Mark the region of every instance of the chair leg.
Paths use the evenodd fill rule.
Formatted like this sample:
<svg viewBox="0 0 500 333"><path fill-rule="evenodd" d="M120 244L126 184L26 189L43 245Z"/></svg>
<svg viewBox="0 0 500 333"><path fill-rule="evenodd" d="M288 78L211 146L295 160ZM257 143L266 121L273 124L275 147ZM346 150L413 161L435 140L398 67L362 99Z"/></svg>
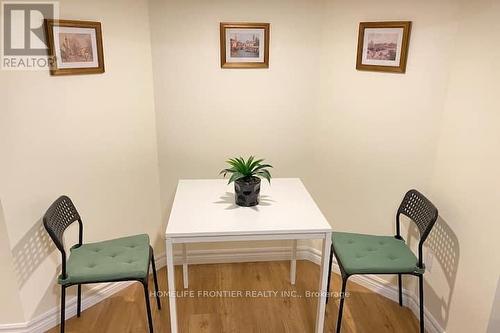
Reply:
<svg viewBox="0 0 500 333"><path fill-rule="evenodd" d="M399 305L401 306L403 305L402 288L402 274L398 274L398 281L399 297Z"/></svg>
<svg viewBox="0 0 500 333"><path fill-rule="evenodd" d="M77 317L80 317L81 313L81 284L78 284L77 289Z"/></svg>
<svg viewBox="0 0 500 333"><path fill-rule="evenodd" d="M340 333L342 320L343 310L344 303L345 299L345 295L347 282L349 276L342 276L342 285L341 296L340 300L338 317L337 324L336 333Z"/></svg>
<svg viewBox="0 0 500 333"><path fill-rule="evenodd" d="M419 284L420 312L420 333L424 333L425 332L424 325L424 293L423 286L424 288L423 281L423 275L418 275L419 280Z"/></svg>
<svg viewBox="0 0 500 333"><path fill-rule="evenodd" d="M153 333L153 325L149 297L148 285L147 278L146 279L146 280L141 283L143 283L145 299L147 315L148 319L149 331L151 333Z"/></svg>
<svg viewBox="0 0 500 333"><path fill-rule="evenodd" d="M328 305L330 289L331 277L332 266L333 256L333 244L331 245L329 263L328 267L329 267L328 277L327 288L326 302Z"/></svg>
<svg viewBox="0 0 500 333"><path fill-rule="evenodd" d="M65 304L66 288L65 286L61 286L61 314L60 329L60 333L64 333L65 331Z"/></svg>
<svg viewBox="0 0 500 333"><path fill-rule="evenodd" d="M155 260L153 251L151 248L151 261L153 273L153 277L155 289L156 300L158 309L161 310L161 303L159 294L159 290L157 278L157 274L155 264Z"/></svg>

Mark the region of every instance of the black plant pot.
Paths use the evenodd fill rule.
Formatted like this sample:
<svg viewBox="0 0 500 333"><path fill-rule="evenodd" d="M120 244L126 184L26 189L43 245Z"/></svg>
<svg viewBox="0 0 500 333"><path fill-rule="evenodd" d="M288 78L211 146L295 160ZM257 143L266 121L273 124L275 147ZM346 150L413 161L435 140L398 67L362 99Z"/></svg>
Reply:
<svg viewBox="0 0 500 333"><path fill-rule="evenodd" d="M248 207L258 205L259 199L261 179L257 177L244 177L246 178L241 178L235 181L235 194L236 204L240 206Z"/></svg>

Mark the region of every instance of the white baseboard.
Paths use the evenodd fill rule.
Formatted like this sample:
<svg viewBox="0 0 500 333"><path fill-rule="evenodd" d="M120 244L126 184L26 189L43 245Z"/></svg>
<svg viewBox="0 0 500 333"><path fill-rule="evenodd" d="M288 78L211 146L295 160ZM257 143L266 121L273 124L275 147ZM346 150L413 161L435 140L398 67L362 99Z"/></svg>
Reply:
<svg viewBox="0 0 500 333"><path fill-rule="evenodd" d="M216 249L212 250L194 250L188 251L188 263L193 264L269 261L289 260L291 253L290 247L268 247L262 248ZM54 308L24 323L6 324L0 324L0 333L34 333L43 332L59 324L59 306ZM357 283L377 293L394 301L398 302L398 292L396 287L374 275L352 276L349 281ZM82 309L88 308L111 296L117 292L129 286L135 282L118 282L114 283L99 284L89 296L82 297ZM319 250L309 246L298 246L297 251L297 259L310 261L319 264L321 260L321 254ZM430 312L425 309L425 321L427 333L445 333L444 329L439 325ZM403 288L405 304L414 312L418 319L419 305L417 295ZM76 315L76 296L66 300L66 318L70 318ZM164 253L156 257L157 269L163 268L166 264L166 257ZM175 264L181 263L182 258L180 252L175 252L174 257ZM340 272L334 257L333 271Z"/></svg>
<svg viewBox="0 0 500 333"><path fill-rule="evenodd" d="M60 308L57 306L27 322L11 324L0 324L0 333L35 333L44 332L58 325L60 321ZM93 288L90 295L84 295L82 298L82 311L98 303L111 296L117 292L128 287L135 282L131 281L127 281L125 282L103 283ZM66 299L66 318L68 319L76 315L77 310L76 297Z"/></svg>

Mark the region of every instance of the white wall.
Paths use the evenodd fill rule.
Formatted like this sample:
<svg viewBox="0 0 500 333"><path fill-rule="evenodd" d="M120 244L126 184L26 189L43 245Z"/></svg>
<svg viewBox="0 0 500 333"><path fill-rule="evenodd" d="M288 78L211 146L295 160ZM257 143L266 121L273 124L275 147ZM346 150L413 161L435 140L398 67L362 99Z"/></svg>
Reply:
<svg viewBox="0 0 500 333"><path fill-rule="evenodd" d="M445 100L441 134L437 146L437 156L432 181L432 194L436 204L441 210L441 215L448 223L457 235L461 249L454 295L450 304L450 316L447 328L447 332L486 332L500 272L500 255L498 249L498 236L500 232L500 218L496 210L500 202L500 179L498 175L500 168L500 110L498 77L500 77L500 46L493 41L498 40L497 33L500 29L500 1L483 0L481 1L463 1L456 40L453 49L453 58L447 95ZM438 281L429 280L430 285Z"/></svg>
<svg viewBox="0 0 500 333"><path fill-rule="evenodd" d="M31 237L26 237L51 203L62 193L72 197L84 220L84 240L88 242L139 233L149 233L160 253L160 217L158 169L148 9L146 1L127 0L115 1L60 1L60 17L64 19L91 20L102 22L106 74L52 77L46 71L28 72L1 72L0 77L2 108L0 114L0 192L10 244L14 248ZM27 320L58 304L59 289L55 286L57 269L60 259L55 252L40 263L19 291Z"/></svg>
<svg viewBox="0 0 500 333"><path fill-rule="evenodd" d="M318 85L320 33L318 27L321 11L320 1L297 0L291 1L216 1L190 0L184 1L154 0L150 3L156 110L158 134L163 220L167 221L178 178L216 178L226 159L239 154L246 156L253 154L266 159L276 168L272 171L275 176L305 177L309 166L307 157L310 152L311 118L314 112ZM226 21L270 22L270 69L221 69L219 54L219 23Z"/></svg>
<svg viewBox="0 0 500 333"><path fill-rule="evenodd" d="M379 1L376 5L371 1L349 1L337 0L327 2L323 22L321 93L315 130L315 140L312 148L315 152L316 168L311 188L322 209L336 230L345 230L372 233L392 233L394 229L394 214L405 192L414 186L426 190L432 169L436 143L448 76L448 63L456 27L457 1ZM398 74L357 71L355 67L359 21L408 20L413 22L410 40L409 55L406 74Z"/></svg>
<svg viewBox="0 0 500 333"><path fill-rule="evenodd" d="M7 232L5 222L2 205L0 200L0 267L2 267L2 273L0 279L0 295L2 295L2 299L0 303L0 323L9 323L24 322L24 317L23 310L18 291L18 285L11 254L9 240L7 236Z"/></svg>

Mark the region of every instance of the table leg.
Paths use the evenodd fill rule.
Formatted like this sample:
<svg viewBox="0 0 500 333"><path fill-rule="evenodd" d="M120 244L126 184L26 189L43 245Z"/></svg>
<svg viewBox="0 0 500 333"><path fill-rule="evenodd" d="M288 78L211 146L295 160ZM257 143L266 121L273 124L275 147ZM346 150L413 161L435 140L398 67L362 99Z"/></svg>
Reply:
<svg viewBox="0 0 500 333"><path fill-rule="evenodd" d="M186 244L183 244L182 246L183 264L183 284L185 289L188 288L188 270L187 257L187 253Z"/></svg>
<svg viewBox="0 0 500 333"><path fill-rule="evenodd" d="M296 281L296 262L297 244L297 240L292 240L292 254L290 272L290 280L292 285L295 285Z"/></svg>
<svg viewBox="0 0 500 333"><path fill-rule="evenodd" d="M177 333L177 320L176 301L175 280L175 276L173 256L173 246L172 239L166 238L166 248L167 270L168 291L169 299L170 319L171 329L171 333Z"/></svg>
<svg viewBox="0 0 500 333"><path fill-rule="evenodd" d="M326 297L328 277L330 249L331 245L331 233L325 233L325 238L323 241L323 246L321 266L320 272L319 295L317 306L317 313L315 331L317 333L323 333L324 328L324 324L326 305Z"/></svg>

